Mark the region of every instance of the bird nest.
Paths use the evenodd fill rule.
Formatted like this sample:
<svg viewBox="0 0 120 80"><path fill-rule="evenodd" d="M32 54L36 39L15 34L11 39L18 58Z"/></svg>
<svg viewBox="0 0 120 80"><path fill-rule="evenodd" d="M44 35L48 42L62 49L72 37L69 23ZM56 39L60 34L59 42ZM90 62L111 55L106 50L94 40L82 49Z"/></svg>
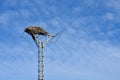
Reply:
<svg viewBox="0 0 120 80"><path fill-rule="evenodd" d="M35 40L35 35L39 34L38 35L48 36L49 35L48 32L46 32L43 28L34 26L30 26L28 27L24 30L24 31L30 35L31 35L34 40Z"/></svg>

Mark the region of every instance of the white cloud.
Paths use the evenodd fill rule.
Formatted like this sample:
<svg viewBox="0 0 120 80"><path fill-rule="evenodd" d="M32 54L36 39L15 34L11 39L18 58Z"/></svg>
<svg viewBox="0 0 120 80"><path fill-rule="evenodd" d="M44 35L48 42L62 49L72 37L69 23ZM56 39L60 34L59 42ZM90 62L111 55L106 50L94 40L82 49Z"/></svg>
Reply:
<svg viewBox="0 0 120 80"><path fill-rule="evenodd" d="M114 20L114 18L115 18L113 13L107 13L106 16L107 19L110 20Z"/></svg>
<svg viewBox="0 0 120 80"><path fill-rule="evenodd" d="M15 80L18 79L16 80L27 79L32 80L33 79L37 79L37 73L36 75L37 71L37 68L36 70L37 66L36 67L35 62L34 64L30 62L28 63L29 62L25 63L27 62L22 63L17 61L10 61L12 62L8 61L6 62L1 62L0 66L1 64L0 69L0 78L3 79L8 79L9 77L10 80L15 79ZM17 78L20 77L19 79ZM27 77L28 76L30 77Z"/></svg>
<svg viewBox="0 0 120 80"><path fill-rule="evenodd" d="M51 32L56 32L60 30L61 28L66 30L63 34L55 44L49 44L45 49L45 62L46 78L53 76L54 77L56 76L55 80L61 77L65 78L63 80L71 79L76 80L84 79L88 80L89 77L89 79L100 80L98 79L103 80L107 77L104 76L115 74L116 76L114 77L118 77L117 75L120 71L119 67L120 67L119 61L120 53L119 46L113 45L108 38L99 40L99 39L92 37L95 36L95 37L100 35L97 34L102 34L102 37L110 36L114 36L114 34L119 34L119 29L118 31L114 30L109 30L107 26L107 32L102 32L104 26L106 25L100 25L105 23L107 23L103 21L103 17L108 19L110 20L114 20L115 16L115 14L109 12L104 15L106 16L88 16L80 18L72 18L64 19L59 17L55 17L51 19L47 19L45 20L39 19L35 21L29 21L30 19L31 11L37 15L39 14L39 10L33 7L32 10L21 9L18 11L8 11L2 14L0 18L4 20L0 22L4 24L8 21L16 21L16 18L20 18L20 14L22 17L22 19L24 23L20 22L22 24L18 24L17 22L11 27L15 27L15 29L11 31L16 31L15 35L19 35L17 34L24 31L22 26L30 24L35 25L40 25L51 30L53 31ZM34 75L34 77L37 73L37 68L33 68L37 66L37 49L35 45L30 36L29 35L30 38L24 41L20 39L20 40L17 39L13 37L13 42L12 43L8 41L6 44L5 41L0 43L0 48L1 46L0 53L0 60L2 67L0 67L3 70L0 72L5 74L8 73L12 73L12 77L14 74L21 75ZM50 14L55 12L58 8L56 6L52 6L48 8L47 7L42 10L44 12L49 16ZM75 8L76 12L80 12L79 6ZM5 69L11 67L12 67L11 70L5 71L6 73L4 73ZM28 6L34 6L31 2ZM26 2L22 4L25 6L25 4L30 2ZM95 2L91 2L89 4L91 5ZM19 72L15 72L17 68ZM27 70L26 69L28 70L24 73L24 71L22 70ZM13 62L12 66L10 64ZM7 65L7 67L3 67ZM29 74L33 72L33 74ZM36 70L36 72L33 71Z"/></svg>
<svg viewBox="0 0 120 80"><path fill-rule="evenodd" d="M104 75L111 75L112 73L117 74L120 70L120 69L116 67L118 66L120 67L119 63L119 59L116 58L120 56L114 56L120 54L119 46L114 46L107 41L97 41L81 39L77 40L74 41L69 38L67 38L61 46L56 46L61 48L57 48L53 47L53 49L59 49L59 51L54 50L50 49L53 51L55 51L54 54L49 53L49 56L51 56L55 59L54 60L53 62L49 62L49 60L46 64L47 74L46 72L47 77L51 74L51 76L55 76L59 77L65 75L67 79L70 75L72 79L72 74L77 80L80 79L82 77L86 76L88 80L89 77L94 77L93 79L104 78ZM97 77L95 78L94 76L96 75ZM58 74L62 74L60 75L55 75ZM62 46L63 44L64 46L63 48ZM75 38L75 35L74 37L71 38ZM51 69L54 68L54 70ZM69 45L69 49L68 47ZM51 73L52 71L53 73ZM91 75L92 74L94 75Z"/></svg>
<svg viewBox="0 0 120 80"><path fill-rule="evenodd" d="M0 17L0 24L7 24L8 22L8 15L6 14L1 14Z"/></svg>
<svg viewBox="0 0 120 80"><path fill-rule="evenodd" d="M119 20L120 16L120 4L119 6L120 0L109 0L106 4L106 5L110 12L111 12L113 13L108 15L110 19L112 18L113 19L114 17L114 22L120 22L120 18Z"/></svg>
<svg viewBox="0 0 120 80"><path fill-rule="evenodd" d="M17 22L16 20L20 18L20 15L18 11L13 11L9 10L5 12L4 11L1 15L0 13L0 22L4 27L2 28L7 27L6 30L8 27L9 26L13 27L13 25L18 23Z"/></svg>
<svg viewBox="0 0 120 80"><path fill-rule="evenodd" d="M0 43L1 50L0 51L0 55L2 56L0 56L2 60L0 60L1 61L5 62L3 61L7 62L5 61L10 61L11 60L16 62L16 61L20 62L18 61L22 62L25 61L25 62L32 59L34 60L34 57L31 56L36 55L34 53L30 48L28 43L26 42L21 42L17 43L18 42L14 43Z"/></svg>
<svg viewBox="0 0 120 80"><path fill-rule="evenodd" d="M107 2L107 6L118 11L119 13L120 9L120 4L119 6L120 0L110 0Z"/></svg>
<svg viewBox="0 0 120 80"><path fill-rule="evenodd" d="M17 0L12 0L14 1L8 0L4 0L4 4L3 2L4 7L14 7L18 5Z"/></svg>

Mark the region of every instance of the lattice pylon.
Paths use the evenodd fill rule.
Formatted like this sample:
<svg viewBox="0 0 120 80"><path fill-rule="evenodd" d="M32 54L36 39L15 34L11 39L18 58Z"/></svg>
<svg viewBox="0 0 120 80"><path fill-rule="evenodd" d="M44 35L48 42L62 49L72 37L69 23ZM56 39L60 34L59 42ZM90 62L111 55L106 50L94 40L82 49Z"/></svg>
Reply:
<svg viewBox="0 0 120 80"><path fill-rule="evenodd" d="M44 80L44 57L43 50L44 46L43 48L43 42L40 42L39 46L40 44L40 47L38 49L38 80Z"/></svg>
<svg viewBox="0 0 120 80"><path fill-rule="evenodd" d="M35 40L34 40L36 44L36 45L38 48L38 80L44 80L44 54L43 49L44 51L44 47L53 37L54 36L49 36L45 41L41 42L40 42L38 38L35 37Z"/></svg>

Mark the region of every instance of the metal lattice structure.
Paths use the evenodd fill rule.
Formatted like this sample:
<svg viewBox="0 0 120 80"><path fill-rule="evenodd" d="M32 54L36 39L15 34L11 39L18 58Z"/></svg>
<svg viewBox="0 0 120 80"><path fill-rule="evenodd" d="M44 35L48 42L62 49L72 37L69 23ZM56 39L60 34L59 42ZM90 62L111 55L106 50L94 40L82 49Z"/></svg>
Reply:
<svg viewBox="0 0 120 80"><path fill-rule="evenodd" d="M57 34L58 36L58 33L55 35L54 36L50 34L43 29L39 27L31 26L27 28L26 27L25 32L32 36L32 38L34 41L38 49L38 80L44 80L44 51L43 53L44 48L50 40L56 36ZM38 37L35 36L37 35L41 35L46 36L46 39L44 41L40 41L38 38Z"/></svg>
<svg viewBox="0 0 120 80"><path fill-rule="evenodd" d="M39 42L39 39L35 37L35 40L34 40L38 49L38 80L44 80L44 53L43 52L44 48L49 41L53 38L52 36L48 36L48 38L46 40L41 42L40 40Z"/></svg>

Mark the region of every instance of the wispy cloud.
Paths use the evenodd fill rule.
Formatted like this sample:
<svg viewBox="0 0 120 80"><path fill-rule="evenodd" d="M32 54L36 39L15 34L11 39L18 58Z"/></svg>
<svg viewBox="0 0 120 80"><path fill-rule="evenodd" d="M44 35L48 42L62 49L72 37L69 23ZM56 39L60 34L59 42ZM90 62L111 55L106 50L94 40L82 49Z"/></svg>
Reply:
<svg viewBox="0 0 120 80"><path fill-rule="evenodd" d="M86 80L112 80L114 79L119 80L120 78L118 74L120 74L120 68L119 70L120 65L119 63L120 59L119 40L120 40L119 33L120 30L119 25L119 14L114 13L114 11L119 11L118 8L119 6L117 3L116 1L110 0L108 2L103 0L99 1L91 0L92 1L87 0L82 2L77 0L73 1L60 1L59 3L56 1L39 0L31 1L26 0L22 2L17 1L8 5L9 1L4 3L5 6L1 6L6 9L0 13L0 24L2 24L0 37L1 35L0 42L0 71L1 75L0 78L5 80L8 78L12 80L15 79L21 79L20 76L24 80L28 79L32 80L33 79L37 79L37 49L34 43L29 35L24 38L17 37L23 33L25 27L30 25L34 25L43 26L49 32L54 34L63 29L62 35L56 43L50 43L46 46L44 51L45 53L45 78L51 80L57 80L61 79L66 80L81 80L79 79ZM6 78L6 73L10 74ZM118 6L118 7L114 7L114 5Z"/></svg>

